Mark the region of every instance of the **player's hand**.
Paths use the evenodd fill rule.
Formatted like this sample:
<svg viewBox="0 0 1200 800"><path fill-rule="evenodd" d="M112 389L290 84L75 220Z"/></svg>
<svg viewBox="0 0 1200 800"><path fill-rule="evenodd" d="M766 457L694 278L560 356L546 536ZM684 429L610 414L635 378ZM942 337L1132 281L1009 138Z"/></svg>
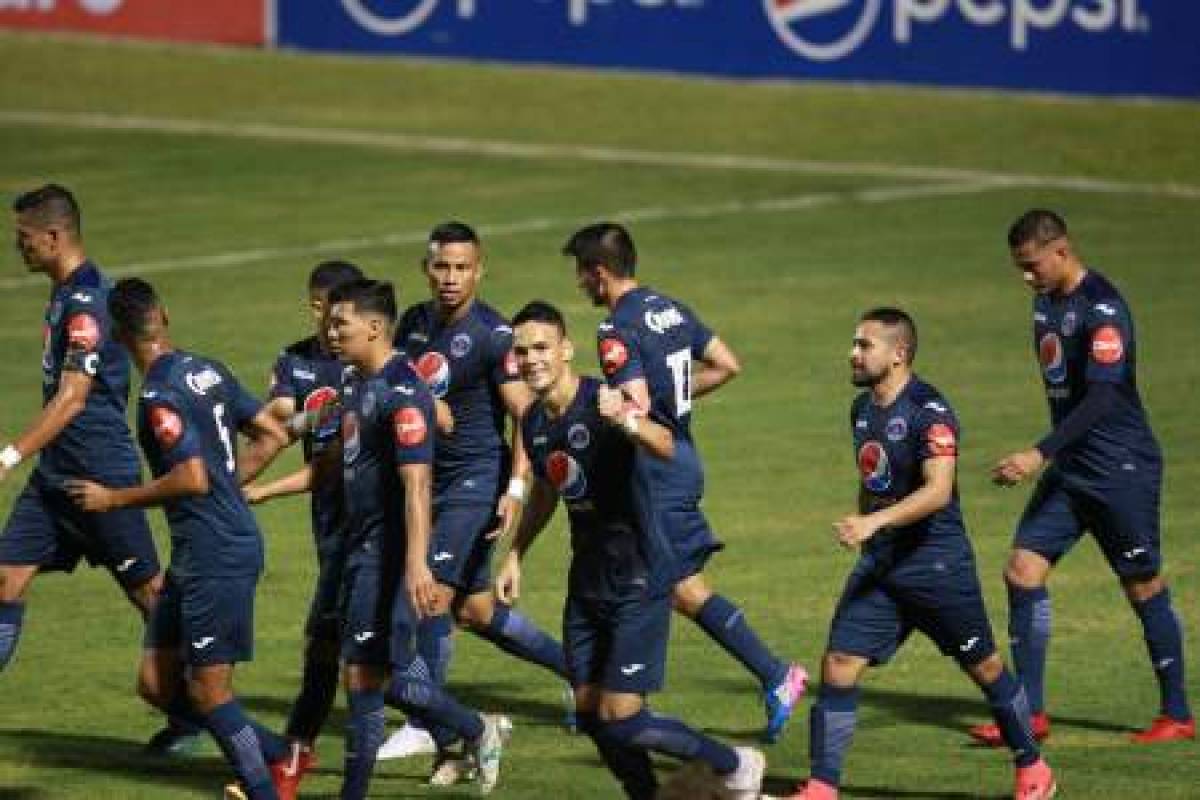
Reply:
<svg viewBox="0 0 1200 800"><path fill-rule="evenodd" d="M626 412L625 396L622 391L602 384L597 391L597 412L609 423L620 425Z"/></svg>
<svg viewBox="0 0 1200 800"><path fill-rule="evenodd" d="M520 518L523 507L519 500L505 493L498 502L495 515L497 522L496 526L484 534L487 541L494 541L503 537Z"/></svg>
<svg viewBox="0 0 1200 800"><path fill-rule="evenodd" d="M994 483L1003 486L1013 486L1025 480L1039 471L1045 463L1045 458L1037 448L1030 449L1010 454L995 465L992 470L992 479Z"/></svg>
<svg viewBox="0 0 1200 800"><path fill-rule="evenodd" d="M877 533L880 526L870 515L850 515L834 523L833 527L837 541L844 547L849 549L858 547Z"/></svg>
<svg viewBox="0 0 1200 800"><path fill-rule="evenodd" d="M494 580L494 592L497 600L507 605L514 605L519 598L521 578L521 568L519 559L514 552L509 552L505 558L503 563Z"/></svg>
<svg viewBox="0 0 1200 800"><path fill-rule="evenodd" d="M449 434L453 433L455 426L455 419L448 403L441 399L435 399L435 410L436 426L439 433L445 434Z"/></svg>
<svg viewBox="0 0 1200 800"><path fill-rule="evenodd" d="M265 488L257 485L247 485L242 488L244 497L249 504L256 505L264 502L270 498Z"/></svg>
<svg viewBox="0 0 1200 800"><path fill-rule="evenodd" d="M437 607L437 598L436 583L430 570L425 562L417 564L408 564L405 575L405 582L411 604L419 618L433 616Z"/></svg>
<svg viewBox="0 0 1200 800"><path fill-rule="evenodd" d="M69 480L64 483L64 487L71 498L82 510L89 512L103 513L112 510L115 504L112 490L92 481L82 480Z"/></svg>

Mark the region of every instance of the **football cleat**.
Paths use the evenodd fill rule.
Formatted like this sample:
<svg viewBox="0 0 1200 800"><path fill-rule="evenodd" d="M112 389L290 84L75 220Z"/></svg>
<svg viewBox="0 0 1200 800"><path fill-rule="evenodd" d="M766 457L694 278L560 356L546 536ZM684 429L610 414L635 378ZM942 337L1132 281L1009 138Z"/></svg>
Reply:
<svg viewBox="0 0 1200 800"><path fill-rule="evenodd" d="M249 796L239 782L235 782L226 785L223 790L223 800L248 800Z"/></svg>
<svg viewBox="0 0 1200 800"><path fill-rule="evenodd" d="M992 747L1002 747L1006 746L998 725L991 723L971 727L968 734L979 743ZM1050 734L1050 721L1045 711L1032 714L1031 721L1032 732L1036 740L1042 741L1048 738Z"/></svg>
<svg viewBox="0 0 1200 800"><path fill-rule="evenodd" d="M767 725L762 738L767 743L774 743L778 740L791 716L797 703L806 691L808 678L806 670L800 664L792 664L782 682L764 693L764 701L767 718Z"/></svg>
<svg viewBox="0 0 1200 800"><path fill-rule="evenodd" d="M416 755L436 754L437 750L436 744L428 731L407 721L402 727L394 732L390 736L380 748L377 754L377 760L388 760L404 758Z"/></svg>
<svg viewBox="0 0 1200 800"><path fill-rule="evenodd" d="M272 780L279 800L296 800L300 783L306 773L315 767L317 761L315 751L309 746L296 741L290 741L288 755L282 760L269 765Z"/></svg>
<svg viewBox="0 0 1200 800"><path fill-rule="evenodd" d="M766 759L763 753L753 748L745 747L734 747L738 757L738 765L735 771L723 777L724 788L728 790L731 800L759 800L761 791L761 786L766 770Z"/></svg>
<svg viewBox="0 0 1200 800"><path fill-rule="evenodd" d="M512 732L512 724L510 719L504 715L482 714L484 729L478 741L469 750L478 769L477 778L481 795L489 795L499 782L501 761L503 749Z"/></svg>
<svg viewBox="0 0 1200 800"><path fill-rule="evenodd" d="M1155 718L1149 727L1132 735L1131 741L1142 744L1169 741L1192 740L1196 738L1196 729L1195 720L1180 721L1164 715Z"/></svg>
<svg viewBox="0 0 1200 800"><path fill-rule="evenodd" d="M1049 800L1055 796L1057 789L1052 770L1044 760L1039 758L1035 763L1027 767L1017 768L1014 793L1014 800Z"/></svg>
<svg viewBox="0 0 1200 800"><path fill-rule="evenodd" d="M574 691L569 683L563 683L562 696L564 708L564 727L568 733L573 735L578 733L578 721Z"/></svg>
<svg viewBox="0 0 1200 800"><path fill-rule="evenodd" d="M787 800L838 800L838 788L817 779L811 778L798 788L796 793L790 796Z"/></svg>

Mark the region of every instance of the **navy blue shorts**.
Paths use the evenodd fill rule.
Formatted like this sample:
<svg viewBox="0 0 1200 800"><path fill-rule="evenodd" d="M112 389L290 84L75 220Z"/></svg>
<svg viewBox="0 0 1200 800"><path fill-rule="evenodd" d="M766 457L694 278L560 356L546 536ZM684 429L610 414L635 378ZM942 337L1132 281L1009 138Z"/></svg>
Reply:
<svg viewBox="0 0 1200 800"><path fill-rule="evenodd" d="M1092 489L1068 484L1060 470L1052 467L1042 475L1019 523L1014 539L1014 548L1031 550L1055 564L1088 530L1092 533L1114 573L1122 578L1144 578L1156 576L1161 568L1160 528L1161 464L1139 472L1141 477L1119 486Z"/></svg>
<svg viewBox="0 0 1200 800"><path fill-rule="evenodd" d="M305 626L305 635L313 640L337 644L341 640L341 606L343 575L345 568L346 557L345 548L318 548L318 572Z"/></svg>
<svg viewBox="0 0 1200 800"><path fill-rule="evenodd" d="M827 650L868 658L874 665L888 662L914 629L922 631L936 644L941 652L969 668L992 655L996 649L978 579L972 564L949 567L938 561L927 565L905 564L903 581L886 572L880 575L871 561L863 557L849 576L831 625Z"/></svg>
<svg viewBox="0 0 1200 800"><path fill-rule="evenodd" d="M470 504L449 504L435 508L429 563L431 571L438 582L467 594L489 590L491 582L490 564L494 542L484 536L496 527L495 504L474 503Z"/></svg>
<svg viewBox="0 0 1200 800"><path fill-rule="evenodd" d="M703 512L698 507L655 508L654 513L658 527L670 543L675 555L677 570L676 580L680 581L702 572L711 556L722 549L725 545L716 538Z"/></svg>
<svg viewBox="0 0 1200 800"><path fill-rule="evenodd" d="M569 681L573 687L595 685L612 692L644 694L660 690L664 682L671 610L670 595L637 596L622 600L591 598L568 594L563 613L563 643Z"/></svg>
<svg viewBox="0 0 1200 800"><path fill-rule="evenodd" d="M345 569L342 596L342 659L349 664L406 667L413 659L415 652L416 616L408 599L399 570L383 570L375 563L350 562Z"/></svg>
<svg viewBox="0 0 1200 800"><path fill-rule="evenodd" d="M35 472L17 499L0 540L0 564L37 566L43 571L72 571L84 557L90 565L107 568L120 585L128 589L142 585L159 573L160 567L152 534L144 511L140 509L121 509L101 514L81 511L63 490L53 487ZM117 487L136 484L135 480L111 483Z"/></svg>
<svg viewBox="0 0 1200 800"><path fill-rule="evenodd" d="M145 632L144 645L147 649L179 649L184 662L192 666L205 666L252 661L253 655L255 593L258 576L212 577L180 577L168 572L163 592L151 615Z"/></svg>

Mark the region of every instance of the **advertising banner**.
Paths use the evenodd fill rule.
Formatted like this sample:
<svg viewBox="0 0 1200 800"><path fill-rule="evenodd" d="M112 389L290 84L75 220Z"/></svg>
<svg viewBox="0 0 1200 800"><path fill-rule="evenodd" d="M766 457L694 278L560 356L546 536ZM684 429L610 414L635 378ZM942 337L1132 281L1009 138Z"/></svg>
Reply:
<svg viewBox="0 0 1200 800"><path fill-rule="evenodd" d="M154 39L252 45L262 45L265 40L265 25L268 9L264 0L0 0L0 28L86 32Z"/></svg>

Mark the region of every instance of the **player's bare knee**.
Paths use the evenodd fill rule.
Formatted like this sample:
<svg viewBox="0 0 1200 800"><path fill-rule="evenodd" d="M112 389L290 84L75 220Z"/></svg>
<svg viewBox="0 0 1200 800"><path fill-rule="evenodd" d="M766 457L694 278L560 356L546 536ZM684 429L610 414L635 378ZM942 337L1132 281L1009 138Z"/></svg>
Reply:
<svg viewBox="0 0 1200 800"><path fill-rule="evenodd" d="M1163 591L1167 586L1160 574L1147 577L1122 578L1120 582L1129 602L1136 605L1144 603Z"/></svg>
<svg viewBox="0 0 1200 800"><path fill-rule="evenodd" d="M1004 572L1004 578L1006 583L1012 586L1023 589L1036 589L1045 585L1050 569L1050 564L1046 559L1034 553L1019 550L1013 552L1006 565Z"/></svg>
<svg viewBox="0 0 1200 800"><path fill-rule="evenodd" d="M601 721L607 723L616 722L633 716L640 712L644 704L640 695L629 693L610 693L606 692L600 697L597 714Z"/></svg>
<svg viewBox="0 0 1200 800"><path fill-rule="evenodd" d="M672 594L672 603L674 610L690 618L696 618L704 604L713 594L701 575L693 575L679 582L674 586Z"/></svg>
<svg viewBox="0 0 1200 800"><path fill-rule="evenodd" d="M975 664L965 666L965 670L976 683L981 686L988 686L996 682L1004 672L1004 663L999 653L993 652L990 656Z"/></svg>
<svg viewBox="0 0 1200 800"><path fill-rule="evenodd" d="M830 651L825 654L822 664L822 681L828 684L840 687L849 687L857 684L862 673L868 664L867 660L862 657L836 651Z"/></svg>
<svg viewBox="0 0 1200 800"><path fill-rule="evenodd" d="M0 602L10 603L19 602L23 599L29 584L37 570L33 568L6 566L0 567Z"/></svg>
<svg viewBox="0 0 1200 800"><path fill-rule="evenodd" d="M476 631L485 630L490 623L495 609L495 602L490 593L480 593L471 595L455 608L455 614L456 620L460 626Z"/></svg>

